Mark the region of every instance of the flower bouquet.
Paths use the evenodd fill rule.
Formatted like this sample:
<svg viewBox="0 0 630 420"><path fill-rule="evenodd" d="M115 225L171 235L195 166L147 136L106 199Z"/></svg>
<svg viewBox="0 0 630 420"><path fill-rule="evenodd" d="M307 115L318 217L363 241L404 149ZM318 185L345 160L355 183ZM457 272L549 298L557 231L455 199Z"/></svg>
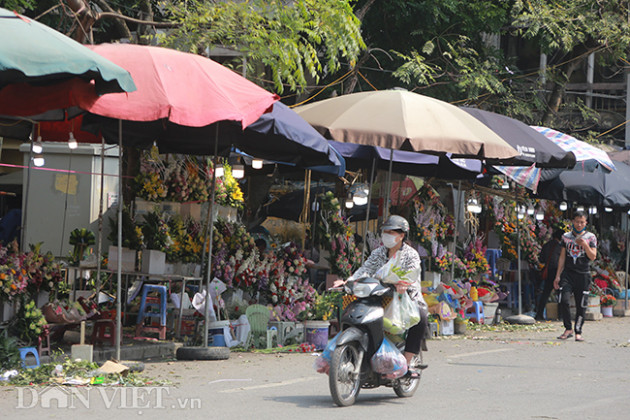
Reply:
<svg viewBox="0 0 630 420"><path fill-rule="evenodd" d="M601 296L600 301L601 306L607 307L614 306L617 299L612 295L610 294L606 294Z"/></svg>

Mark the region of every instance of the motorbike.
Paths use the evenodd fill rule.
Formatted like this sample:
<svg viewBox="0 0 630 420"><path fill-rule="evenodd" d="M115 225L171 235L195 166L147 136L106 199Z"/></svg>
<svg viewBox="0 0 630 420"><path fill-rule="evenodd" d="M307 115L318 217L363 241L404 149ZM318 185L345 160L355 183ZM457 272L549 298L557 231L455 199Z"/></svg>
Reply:
<svg viewBox="0 0 630 420"><path fill-rule="evenodd" d="M346 292L355 296L355 300L348 305L341 316L340 330L330 364L329 371L329 386L332 398L337 406L349 406L354 404L361 388L376 388L382 386L391 387L398 397L411 397L419 387L420 377L411 378L406 375L400 378L392 379L373 371L370 362L371 358L381 345L385 337L383 326L384 309L382 301L384 296L391 295L393 291L392 286L383 285L378 279L370 278L363 278L345 285ZM415 368L422 366L422 350L418 355L413 358L410 367ZM395 344L402 353L404 346L404 341ZM427 349L424 341L422 348Z"/></svg>

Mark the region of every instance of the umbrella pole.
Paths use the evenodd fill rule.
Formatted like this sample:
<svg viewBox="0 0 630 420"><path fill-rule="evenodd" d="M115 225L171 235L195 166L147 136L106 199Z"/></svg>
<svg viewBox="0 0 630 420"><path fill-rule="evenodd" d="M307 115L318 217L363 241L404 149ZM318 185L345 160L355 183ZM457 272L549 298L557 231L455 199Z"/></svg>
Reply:
<svg viewBox="0 0 630 420"><path fill-rule="evenodd" d="M35 125L33 125L30 144L28 165L27 172L26 188L24 200L24 208L22 218L22 223L20 247L21 251L24 252L26 248L25 246L26 236L27 223L28 207L28 202L30 187L30 182L32 169L33 153L33 137L35 134Z"/></svg>
<svg viewBox="0 0 630 420"><path fill-rule="evenodd" d="M629 244L630 228L629 230L630 224L630 213L626 213L627 222L626 231L626 251L625 274L625 291L624 306L624 310L628 310L628 272L630 260L630 251L628 246Z"/></svg>
<svg viewBox="0 0 630 420"><path fill-rule="evenodd" d="M516 189L515 191L515 209L517 216L516 226L517 238L517 270L518 292L518 314L521 315L522 313L522 293L521 286L522 288L521 279L521 252L520 235L520 231L518 215L518 201L516 200L517 196Z"/></svg>
<svg viewBox="0 0 630 420"><path fill-rule="evenodd" d="M365 260L365 256L367 247L367 235L369 228L370 213L371 203L371 197L372 187L374 179L376 160L375 156L373 159L368 186L368 199L366 213L366 221L364 229L363 241L362 256L361 260L362 264Z"/></svg>
<svg viewBox="0 0 630 420"><path fill-rule="evenodd" d="M105 141L103 136L102 138L100 159L101 157L101 168L100 191L99 205L98 222L98 229L97 248L96 252L97 266L96 291L100 291L101 285L101 262L102 244L103 222L103 209L104 187L104 175L105 167L104 163L105 155Z"/></svg>
<svg viewBox="0 0 630 420"><path fill-rule="evenodd" d="M386 199L384 205L384 221L389 217L389 205L391 192L392 174L393 160L393 156L394 150L390 148L390 153L389 166L386 184L387 186L386 195Z"/></svg>
<svg viewBox="0 0 630 420"><path fill-rule="evenodd" d="M457 251L457 242L459 234L459 225L460 213L462 205L461 179L458 183L458 195L457 206L454 202L455 221L454 242L453 255L455 255ZM451 282L455 278L454 274L455 268L455 262L454 259L451 268Z"/></svg>
<svg viewBox="0 0 630 420"><path fill-rule="evenodd" d="M211 190L211 196L208 207L208 237L209 241L207 257L206 286L206 294L204 308L204 334L203 339L204 347L208 346L208 338L209 315L211 295L210 294L210 284L213 243L214 219L214 204L216 185L216 173L218 149L219 123L216 123L215 140L215 145L213 161L213 172Z"/></svg>
<svg viewBox="0 0 630 420"><path fill-rule="evenodd" d="M117 332L115 340L116 352L116 359L120 361L120 352L122 331L121 308L121 294L122 272L122 268L121 264L122 260L122 234L123 212L123 173L122 156L123 152L122 143L122 120L119 119L118 131L119 135L119 170L118 193L118 213L117 264L117 279L116 302L116 330Z"/></svg>

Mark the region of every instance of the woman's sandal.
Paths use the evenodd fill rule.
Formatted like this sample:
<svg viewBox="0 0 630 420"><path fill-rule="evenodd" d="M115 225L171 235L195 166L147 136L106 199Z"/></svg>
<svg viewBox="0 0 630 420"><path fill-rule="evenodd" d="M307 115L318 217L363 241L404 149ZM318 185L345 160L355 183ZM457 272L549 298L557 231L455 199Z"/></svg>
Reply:
<svg viewBox="0 0 630 420"><path fill-rule="evenodd" d="M565 340L569 338L573 337L573 333L568 333L565 331L566 332L556 338L560 340Z"/></svg>
<svg viewBox="0 0 630 420"><path fill-rule="evenodd" d="M576 333L575 341L578 342L583 342L585 341L583 337L581 335L577 334Z"/></svg>

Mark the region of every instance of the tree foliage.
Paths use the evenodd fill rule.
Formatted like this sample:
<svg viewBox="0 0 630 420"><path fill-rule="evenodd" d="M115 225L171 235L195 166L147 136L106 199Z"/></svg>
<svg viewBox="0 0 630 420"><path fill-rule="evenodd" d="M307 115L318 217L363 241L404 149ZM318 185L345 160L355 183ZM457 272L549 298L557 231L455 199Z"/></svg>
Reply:
<svg viewBox="0 0 630 420"><path fill-rule="evenodd" d="M376 47L392 52L390 60L366 60L363 68L373 86L383 89L402 84L409 89L459 104L474 105L519 118L530 123L545 123L560 128L585 130L596 126L597 114L586 107L581 99L573 97L568 102L564 87L571 81L584 81L582 70L591 51L597 53L598 66L610 79L624 68L619 62L627 55L630 36L628 25L628 3L618 0L527 0L391 0L383 3L360 0L356 8L370 5L363 20L362 32L369 50ZM541 52L548 54L548 66L543 80L538 69L538 57ZM358 88L371 89L366 83Z"/></svg>
<svg viewBox="0 0 630 420"><path fill-rule="evenodd" d="M343 61L353 65L361 49L365 47L360 32L360 23L352 12L349 0L296 0L289 7L281 1L250 0L217 2L207 1L171 2L167 7L171 19L181 25L160 39L164 45L197 53L216 46L224 46L239 52L256 63L261 63L270 69L270 76L277 91L282 92L286 84L293 91L303 90L309 80L318 81L321 75L337 71Z"/></svg>

